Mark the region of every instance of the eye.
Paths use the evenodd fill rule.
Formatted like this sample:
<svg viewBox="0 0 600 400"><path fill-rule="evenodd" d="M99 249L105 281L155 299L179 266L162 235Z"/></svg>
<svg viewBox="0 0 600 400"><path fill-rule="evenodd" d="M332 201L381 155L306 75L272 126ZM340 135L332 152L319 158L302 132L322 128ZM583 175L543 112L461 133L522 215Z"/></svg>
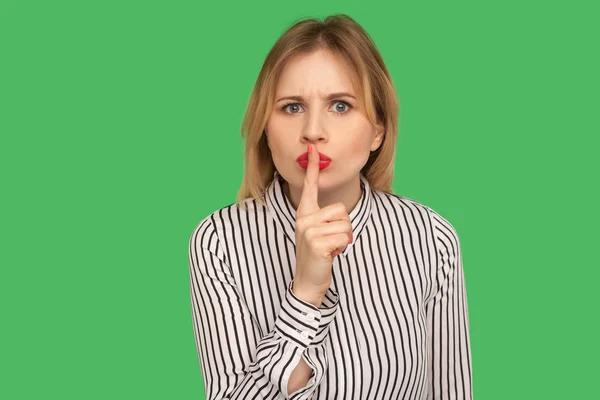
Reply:
<svg viewBox="0 0 600 400"><path fill-rule="evenodd" d="M349 103L339 100L341 101L335 101L334 104L340 104L346 107L346 109L344 110L339 110L341 109L337 106L333 108L340 114L344 114L349 111L352 107ZM344 108L343 106L342 108Z"/></svg>
<svg viewBox="0 0 600 400"><path fill-rule="evenodd" d="M352 107L349 103L339 100L333 101L334 107L335 105L334 109L339 115L344 114L349 111ZM300 105L299 103L286 103L280 108L285 112L287 112L293 114L297 113L298 109ZM291 112L285 111L290 107L289 110L297 110ZM340 110L340 107L336 105L339 104L343 105L342 106Z"/></svg>
<svg viewBox="0 0 600 400"><path fill-rule="evenodd" d="M284 104L281 108L281 110L288 112L286 110L287 107L288 109L288 106L299 106L299 103L288 103ZM292 114L294 114L297 112L292 112Z"/></svg>

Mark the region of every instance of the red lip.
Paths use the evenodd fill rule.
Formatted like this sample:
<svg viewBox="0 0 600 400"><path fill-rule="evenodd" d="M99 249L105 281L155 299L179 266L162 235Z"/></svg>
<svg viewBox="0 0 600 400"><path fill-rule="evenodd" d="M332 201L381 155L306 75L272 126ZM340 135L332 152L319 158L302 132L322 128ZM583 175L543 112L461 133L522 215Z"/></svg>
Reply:
<svg viewBox="0 0 600 400"><path fill-rule="evenodd" d="M308 152L306 152L302 154L295 160L298 161L308 160ZM331 159L327 156L324 154L319 152L320 160L323 161L331 161Z"/></svg>
<svg viewBox="0 0 600 400"><path fill-rule="evenodd" d="M322 170L330 166L331 162L332 161L321 160L319 163L319 170ZM301 160L297 161L297 163L301 168L306 169L308 168L308 160L304 159L306 160Z"/></svg>

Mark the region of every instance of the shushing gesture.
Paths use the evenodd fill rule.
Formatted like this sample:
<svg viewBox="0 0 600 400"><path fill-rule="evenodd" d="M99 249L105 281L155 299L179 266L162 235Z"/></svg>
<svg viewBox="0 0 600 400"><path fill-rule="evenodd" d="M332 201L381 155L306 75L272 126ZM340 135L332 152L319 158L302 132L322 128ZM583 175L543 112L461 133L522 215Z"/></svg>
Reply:
<svg viewBox="0 0 600 400"><path fill-rule="evenodd" d="M296 240L296 271L292 288L295 295L319 307L326 292L331 284L333 258L345 250L348 244L352 242L352 225L348 214L343 203L335 203L321 209L318 204L318 180L320 171L319 167L320 159L317 147L308 144L308 163L300 201L296 214L295 236Z"/></svg>

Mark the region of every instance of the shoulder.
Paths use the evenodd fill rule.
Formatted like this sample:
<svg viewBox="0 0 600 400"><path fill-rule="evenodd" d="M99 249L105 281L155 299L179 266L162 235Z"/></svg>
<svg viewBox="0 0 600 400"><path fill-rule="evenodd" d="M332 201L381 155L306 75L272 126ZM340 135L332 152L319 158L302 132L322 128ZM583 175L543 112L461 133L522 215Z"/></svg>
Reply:
<svg viewBox="0 0 600 400"><path fill-rule="evenodd" d="M402 207L415 208L421 211L425 212L429 212L429 207L418 201L414 199L394 193L392 193L380 190L373 190L374 196L380 200L396 206Z"/></svg>
<svg viewBox="0 0 600 400"><path fill-rule="evenodd" d="M402 195L387 192L379 190L374 190L373 192L381 206L385 208L391 205L401 210L405 219L412 219L416 223L426 225L432 232L435 238L439 238L442 234L453 236L457 238L456 230L450 222L436 210L430 206L419 201Z"/></svg>
<svg viewBox="0 0 600 400"><path fill-rule="evenodd" d="M388 209L393 208L399 213L403 214L403 219L412 219L416 222L420 222L419 225L426 224L424 225L432 226L432 214L434 211L428 206L419 201L399 194L378 190L374 190L373 192L378 209L383 209L384 211L389 213Z"/></svg>
<svg viewBox="0 0 600 400"><path fill-rule="evenodd" d="M197 223L192 233L192 237L200 235L215 235L218 240L222 241L231 233L240 229L247 229L248 227L256 217L266 212L266 206L260 202L253 198L248 198L243 201L232 203L213 211Z"/></svg>

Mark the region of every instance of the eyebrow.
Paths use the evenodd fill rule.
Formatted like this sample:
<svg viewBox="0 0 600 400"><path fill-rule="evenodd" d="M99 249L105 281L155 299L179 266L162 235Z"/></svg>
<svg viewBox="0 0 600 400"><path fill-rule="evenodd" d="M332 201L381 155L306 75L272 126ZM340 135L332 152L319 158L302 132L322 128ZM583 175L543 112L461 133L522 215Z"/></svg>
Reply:
<svg viewBox="0 0 600 400"><path fill-rule="evenodd" d="M325 97L327 100L331 100L335 98L346 97L348 97L352 98L356 100L356 97L349 93L345 92L335 92L337 93L332 93L328 95ZM279 98L276 102L276 103L281 101L283 100L287 100L304 101L303 97L299 96L284 96L286 97Z"/></svg>

